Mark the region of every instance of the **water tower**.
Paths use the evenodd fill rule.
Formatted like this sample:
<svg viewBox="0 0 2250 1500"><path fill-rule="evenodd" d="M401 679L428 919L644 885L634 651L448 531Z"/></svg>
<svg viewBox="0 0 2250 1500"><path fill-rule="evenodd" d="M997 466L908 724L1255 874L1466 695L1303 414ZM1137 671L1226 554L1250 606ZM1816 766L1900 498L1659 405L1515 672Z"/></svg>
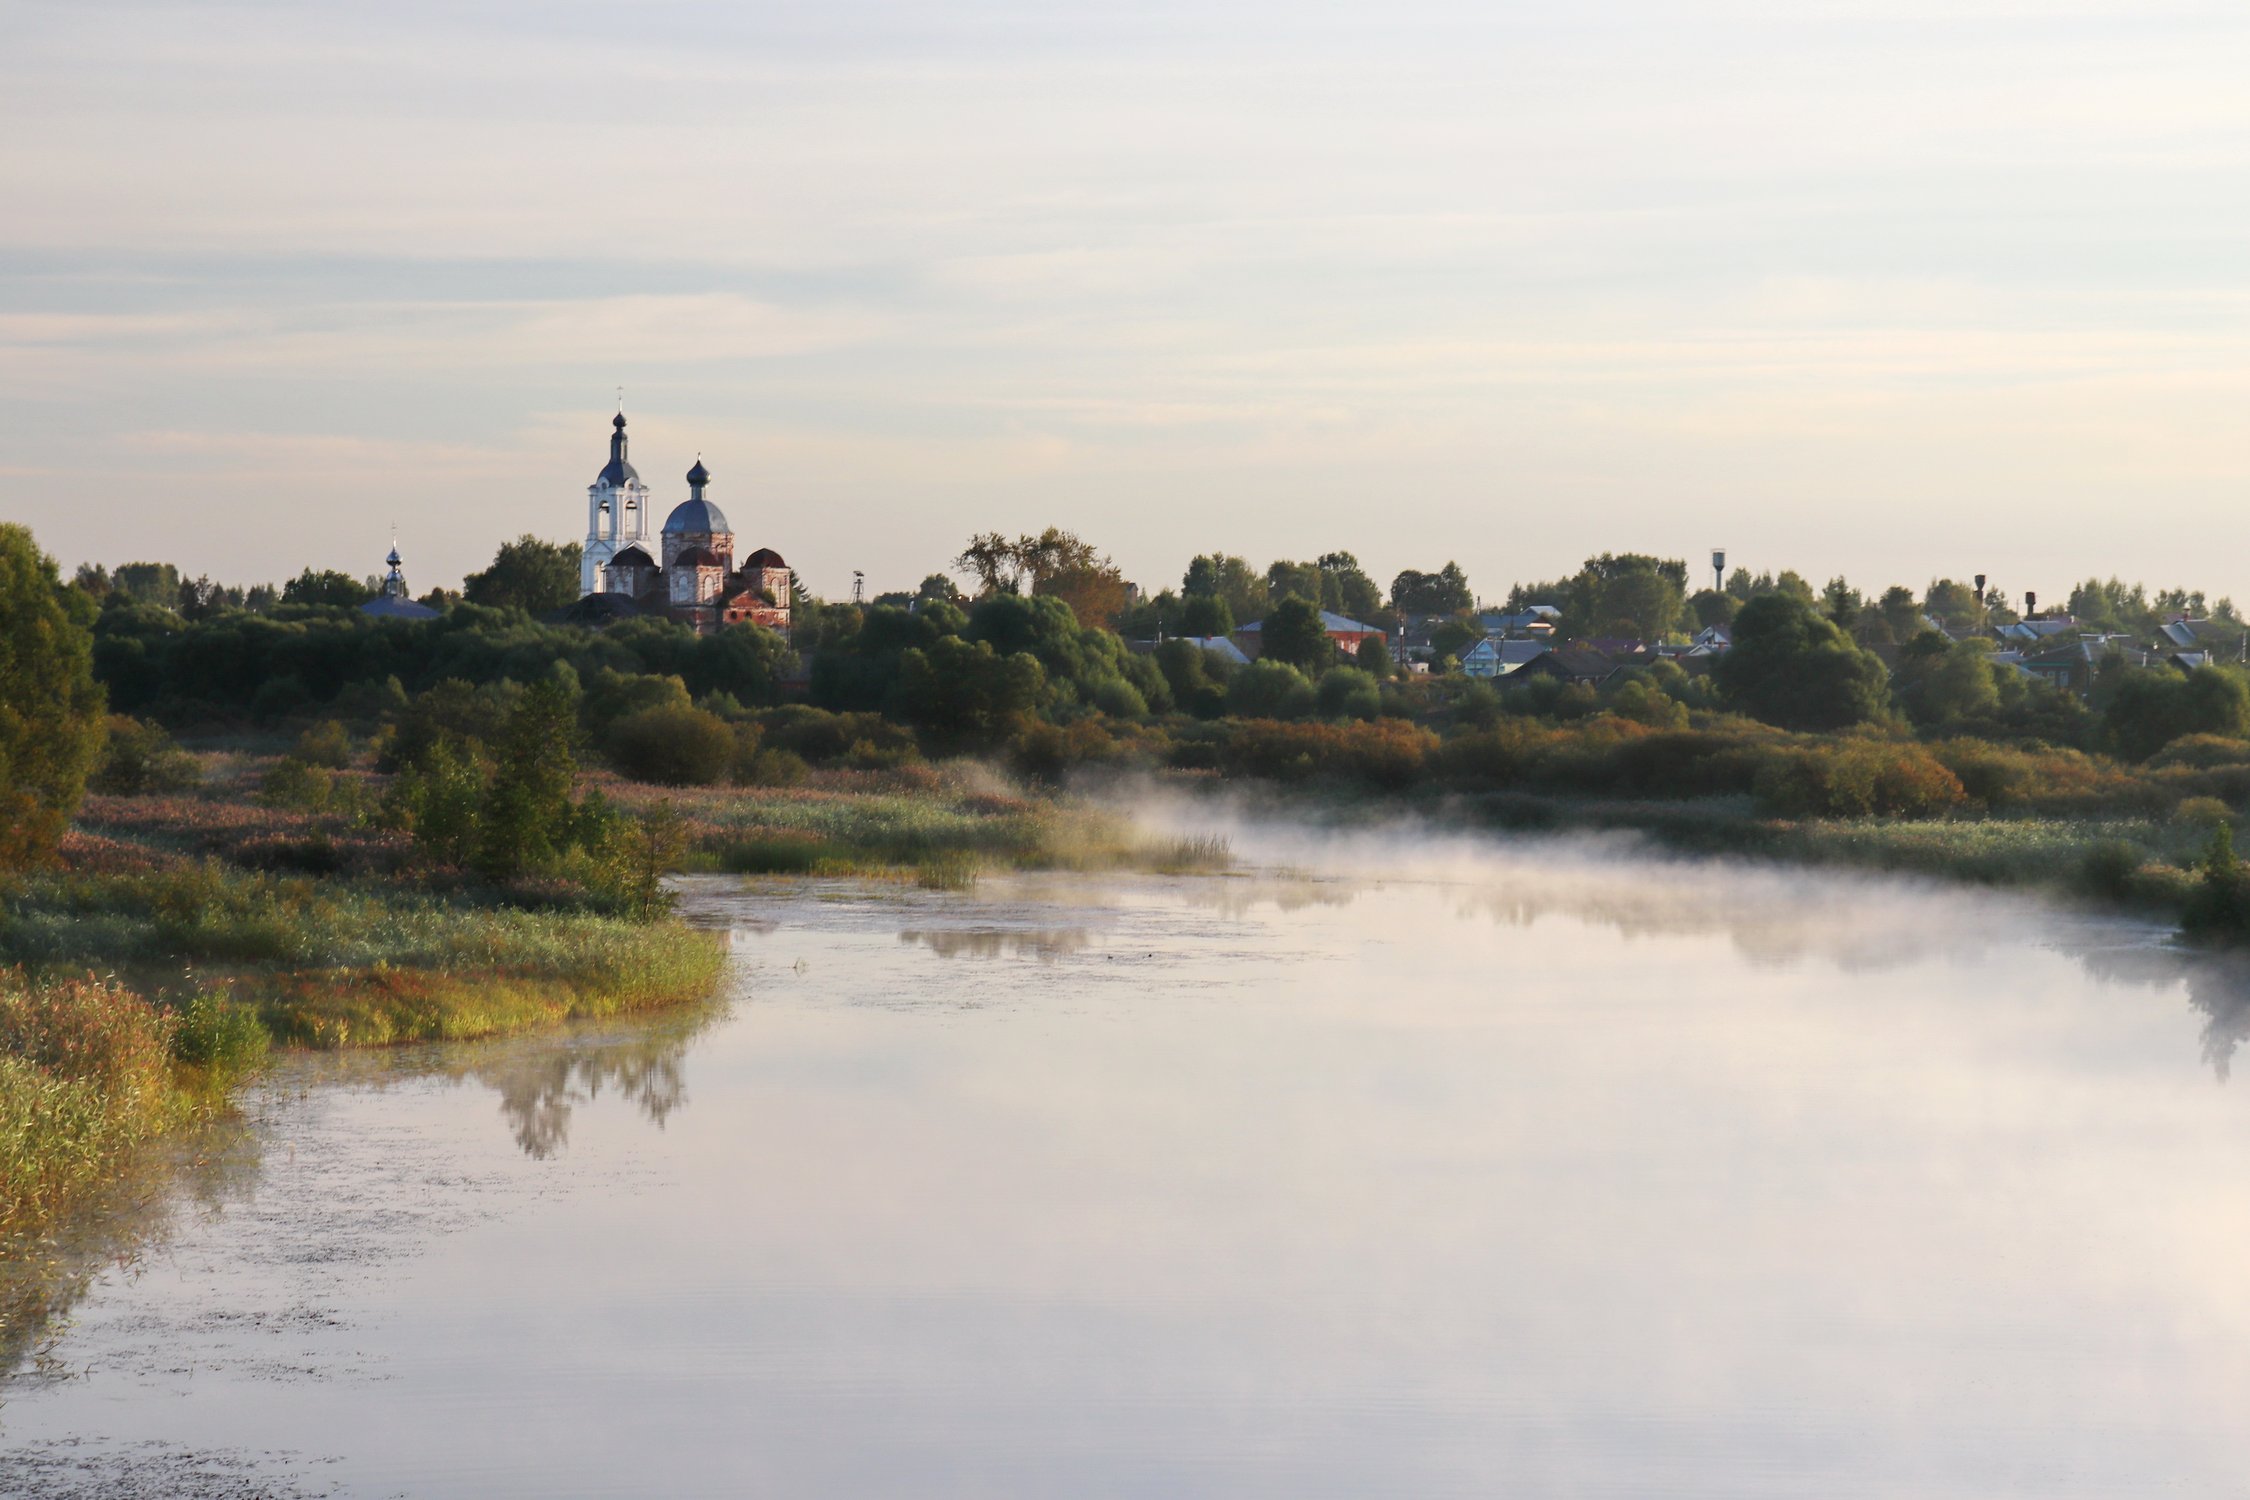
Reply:
<svg viewBox="0 0 2250 1500"><path fill-rule="evenodd" d="M1711 562L1714 570L1715 590L1723 593L1726 561L1726 551L1722 548L1713 548L1711 555Z"/></svg>

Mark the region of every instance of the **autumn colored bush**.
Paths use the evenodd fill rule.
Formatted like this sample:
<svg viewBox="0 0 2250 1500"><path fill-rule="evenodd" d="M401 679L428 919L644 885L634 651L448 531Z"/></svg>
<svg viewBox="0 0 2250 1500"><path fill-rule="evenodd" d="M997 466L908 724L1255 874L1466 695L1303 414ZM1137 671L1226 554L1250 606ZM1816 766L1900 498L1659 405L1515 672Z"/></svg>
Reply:
<svg viewBox="0 0 2250 1500"><path fill-rule="evenodd" d="M1755 792L1767 807L1785 816L1854 818L1874 815L1928 817L1958 807L1966 798L1960 779L1924 747L1909 743L1849 739L1825 744L1801 746L1778 754L1758 775Z"/></svg>

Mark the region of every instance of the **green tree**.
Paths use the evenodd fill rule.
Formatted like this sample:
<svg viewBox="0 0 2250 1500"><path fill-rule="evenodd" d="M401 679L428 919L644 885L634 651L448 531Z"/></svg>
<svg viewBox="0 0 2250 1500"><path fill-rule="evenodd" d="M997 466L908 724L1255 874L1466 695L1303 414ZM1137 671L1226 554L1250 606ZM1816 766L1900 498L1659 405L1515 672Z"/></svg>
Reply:
<svg viewBox="0 0 2250 1500"><path fill-rule="evenodd" d="M1922 604L1924 613L1955 630L1981 630L1986 622L1986 606L1972 586L1947 579L1931 581Z"/></svg>
<svg viewBox="0 0 2250 1500"><path fill-rule="evenodd" d="M1237 671L1228 688L1227 708L1234 716L1246 718L1302 718L1314 713L1317 703L1314 689L1303 673L1283 662L1262 658Z"/></svg>
<svg viewBox="0 0 2250 1500"><path fill-rule="evenodd" d="M2211 664L2186 673L2170 668L2112 668L2096 687L2106 734L2119 753L2135 760L2147 759L2173 740L2188 734L2206 734L2237 738L2250 737L2250 685L2237 669Z"/></svg>
<svg viewBox="0 0 2250 1500"><path fill-rule="evenodd" d="M526 534L499 547L492 564L464 579L463 595L468 602L493 607L518 608L538 616L562 608L579 599L583 547L577 542L554 544Z"/></svg>
<svg viewBox="0 0 2250 1500"><path fill-rule="evenodd" d="M942 636L925 646L904 651L888 708L906 721L952 736L987 737L1007 727L1016 717L1036 711L1047 698L1047 675L1038 657L1026 650L1001 653L988 639L971 642L956 636Z"/></svg>
<svg viewBox="0 0 2250 1500"><path fill-rule="evenodd" d="M1699 628L1726 624L1733 619L1739 607L1738 601L1731 595L1714 588L1706 588L1699 591L1687 600L1687 609L1694 624Z"/></svg>
<svg viewBox="0 0 2250 1500"><path fill-rule="evenodd" d="M1402 571L1394 577L1391 592L1392 608L1402 614L1427 615L1453 614L1473 608L1475 599L1465 574L1455 562L1449 561L1434 574L1410 569ZM1550 602L1542 599L1525 602Z"/></svg>
<svg viewBox="0 0 2250 1500"><path fill-rule="evenodd" d="M1904 643L1912 640L1925 629L1923 611L1911 590L1901 585L1893 585L1882 594L1877 606L1894 642Z"/></svg>
<svg viewBox="0 0 2250 1500"><path fill-rule="evenodd" d="M385 795L385 807L393 824L407 829L419 849L442 864L466 868L478 850L489 769L483 762L477 746L442 730L420 746L412 760L402 766Z"/></svg>
<svg viewBox="0 0 2250 1500"><path fill-rule="evenodd" d="M177 567L168 563L133 562L118 566L110 580L111 592L137 602L157 604L167 608L176 608L180 594L181 580Z"/></svg>
<svg viewBox="0 0 2250 1500"><path fill-rule="evenodd" d="M1381 697L1379 687L1373 675L1356 667L1337 667L1324 675L1317 686L1316 695L1319 714L1327 718L1374 719L1381 710Z"/></svg>
<svg viewBox="0 0 2250 1500"><path fill-rule="evenodd" d="M1964 719L1991 716L2000 706L2000 696L1993 669L1990 642L1974 636L1955 643L1937 632L1924 631L1903 647L1890 689L1896 702L1918 726L1941 727Z"/></svg>
<svg viewBox="0 0 2250 1500"><path fill-rule="evenodd" d="M1261 624L1260 657L1317 674L1332 663L1336 655L1335 646L1328 635L1317 606L1301 598L1291 597L1277 603Z"/></svg>
<svg viewBox="0 0 2250 1500"><path fill-rule="evenodd" d="M564 682L551 677L528 688L512 710L495 749L493 774L482 811L480 835L475 861L478 873L492 880L508 880L550 868L569 843L575 763L574 746L577 716L575 696Z"/></svg>
<svg viewBox="0 0 2250 1500"><path fill-rule="evenodd" d="M1269 597L1276 602L1290 598L1306 601L1318 606L1322 603L1321 573L1317 563L1278 560L1269 565L1265 577Z"/></svg>
<svg viewBox="0 0 2250 1500"><path fill-rule="evenodd" d="M1185 573L1181 592L1184 598L1215 597L1224 600L1233 618L1238 621L1260 618L1267 610L1271 601L1266 582L1241 557L1224 554L1208 554L1195 557Z"/></svg>
<svg viewBox="0 0 2250 1500"><path fill-rule="evenodd" d="M726 779L736 760L737 738L733 728L716 715L684 703L644 708L611 722L603 743L610 762L634 780L674 786L718 784Z"/></svg>
<svg viewBox="0 0 2250 1500"><path fill-rule="evenodd" d="M105 740L105 696L93 678L92 601L76 590L66 591L53 560L40 552L26 527L0 523L0 869L25 867L47 859L78 807Z"/></svg>
<svg viewBox="0 0 2250 1500"><path fill-rule="evenodd" d="M1675 631L1685 611L1687 573L1684 561L1659 559L1644 554L1606 554L1588 559L1574 583L1574 634L1623 637L1647 641L1661 640Z"/></svg>
<svg viewBox="0 0 2250 1500"><path fill-rule="evenodd" d="M1386 641L1370 636L1360 642L1354 654L1356 665L1375 679L1384 679L1393 675L1394 665Z"/></svg>
<svg viewBox="0 0 2250 1500"><path fill-rule="evenodd" d="M1236 621L1224 597L1214 594L1189 596L1184 602L1180 619L1181 634L1202 637L1220 637L1232 635Z"/></svg>
<svg viewBox="0 0 2250 1500"><path fill-rule="evenodd" d="M1383 609L1382 593L1351 552L1339 551L1322 555L1317 561L1322 580L1322 604L1326 608L1363 622L1371 622Z"/></svg>
<svg viewBox="0 0 2250 1500"><path fill-rule="evenodd" d="M1718 659L1713 676L1727 704L1766 722L1793 729L1832 730L1875 719L1884 713L1888 694L1882 662L1858 646L1806 599L1778 591L1756 596L1744 605L1733 624L1733 648Z"/></svg>
<svg viewBox="0 0 2250 1500"><path fill-rule="evenodd" d="M315 570L309 567L283 585L282 603L351 608L367 602L374 592L362 581L336 570ZM164 602L177 606L178 589L173 599Z"/></svg>

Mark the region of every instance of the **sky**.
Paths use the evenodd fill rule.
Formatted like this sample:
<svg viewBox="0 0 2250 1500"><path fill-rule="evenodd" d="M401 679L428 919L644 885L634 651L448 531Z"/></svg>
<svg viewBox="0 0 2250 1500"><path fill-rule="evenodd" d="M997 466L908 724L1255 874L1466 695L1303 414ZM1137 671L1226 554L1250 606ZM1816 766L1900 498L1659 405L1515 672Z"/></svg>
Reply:
<svg viewBox="0 0 2250 1500"><path fill-rule="evenodd" d="M118 5L0 0L12 62L0 125L0 508L64 563L166 560L228 582L377 568L395 533L414 586L451 585L518 533L577 540L621 386L638 468L667 509L700 454L743 548L774 546L819 594L913 586L981 530L1076 529L1153 590L1205 550L1267 560L1349 549L1379 579L1457 559L1486 599L1614 549L1847 577L1864 588L1984 572L2012 596L2108 574L2250 598L2250 7L2033 0L1477 3L1204 0L1200 3L480 3Z"/></svg>

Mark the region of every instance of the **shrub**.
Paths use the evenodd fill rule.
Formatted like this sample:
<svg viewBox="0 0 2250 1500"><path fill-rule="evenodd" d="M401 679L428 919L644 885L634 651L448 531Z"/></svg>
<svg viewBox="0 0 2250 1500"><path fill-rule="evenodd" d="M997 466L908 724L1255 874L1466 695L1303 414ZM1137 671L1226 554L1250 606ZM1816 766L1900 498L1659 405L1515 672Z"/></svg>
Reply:
<svg viewBox="0 0 2250 1500"><path fill-rule="evenodd" d="M331 771L289 755L278 759L261 777L259 800L270 806L317 813L327 810L334 798L336 779Z"/></svg>
<svg viewBox="0 0 2250 1500"><path fill-rule="evenodd" d="M622 716L611 724L603 744L609 760L622 774L639 781L678 786L715 784L726 780L737 759L736 731L714 714L683 704L645 709Z"/></svg>
<svg viewBox="0 0 2250 1500"><path fill-rule="evenodd" d="M2212 829L2222 826L2232 826L2232 811L2224 801L2212 796L2197 796L2184 799L2173 812L2171 821L2180 826L2189 828Z"/></svg>
<svg viewBox="0 0 2250 1500"><path fill-rule="evenodd" d="M210 1085L222 1089L266 1064L272 1040L254 1010L210 991L195 995L180 1012L172 1039L172 1055L181 1062L204 1070Z"/></svg>
<svg viewBox="0 0 2250 1500"><path fill-rule="evenodd" d="M294 758L308 765L331 769L343 769L350 765L352 757L352 742L349 734L341 722L330 719L304 731L298 739L292 752Z"/></svg>
<svg viewBox="0 0 2250 1500"><path fill-rule="evenodd" d="M1309 716L1316 708L1316 698L1311 684L1304 674L1291 665L1276 660L1261 659L1237 671L1228 689L1227 702L1230 712L1243 719L1295 719Z"/></svg>
<svg viewBox="0 0 2250 1500"><path fill-rule="evenodd" d="M2183 913L2182 930L2191 937L2210 942L2237 944L2250 939L2250 873L2234 853L2230 826L2223 823L2214 829L2200 869L2200 879L2190 894Z"/></svg>
<svg viewBox="0 0 2250 1500"><path fill-rule="evenodd" d="M1777 756L1758 775L1755 788L1762 802L1786 817L1863 817L1873 815L1929 816L1958 806L1966 797L1959 779L1923 747L1874 741L1859 741L1790 750Z"/></svg>
<svg viewBox="0 0 2250 1500"><path fill-rule="evenodd" d="M102 758L91 780L91 789L108 795L131 796L180 791L194 786L201 781L201 767L193 756L180 749L161 727L143 720L113 715L106 720L106 738Z"/></svg>
<svg viewBox="0 0 2250 1500"><path fill-rule="evenodd" d="M1220 753L1220 767L1226 774L1298 781L1317 776L1334 776L1394 790L1411 784L1422 775L1428 757L1438 745L1437 737L1426 729L1399 720L1385 719L1368 723L1304 724L1252 720L1239 722Z"/></svg>
<svg viewBox="0 0 2250 1500"><path fill-rule="evenodd" d="M1100 680L1093 688L1092 703L1100 711L1115 717L1136 719L1146 717L1149 711L1147 702L1139 690L1122 678L1112 677Z"/></svg>
<svg viewBox="0 0 2250 1500"><path fill-rule="evenodd" d="M2180 767L2201 770L2250 764L2250 740L2214 734L2197 733L2176 737L2148 762L2153 770Z"/></svg>
<svg viewBox="0 0 2250 1500"><path fill-rule="evenodd" d="M810 768L803 758L790 751L761 747L752 750L747 756L738 756L733 769L733 780L738 786L755 787L790 787L802 784L810 773Z"/></svg>
<svg viewBox="0 0 2250 1500"><path fill-rule="evenodd" d="M1327 672L1320 680L1317 690L1318 712L1326 718L1374 719L1381 711L1380 688L1373 674L1355 667L1338 667Z"/></svg>

